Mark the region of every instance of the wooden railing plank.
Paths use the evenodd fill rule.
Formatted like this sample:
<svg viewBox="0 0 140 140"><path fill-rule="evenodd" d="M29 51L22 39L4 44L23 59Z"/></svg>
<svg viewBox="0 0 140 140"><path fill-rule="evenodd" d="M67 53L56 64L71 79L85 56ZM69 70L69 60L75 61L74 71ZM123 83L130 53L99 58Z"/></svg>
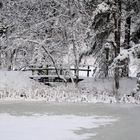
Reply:
<svg viewBox="0 0 140 140"><path fill-rule="evenodd" d="M26 69L32 71L46 70L55 70L55 68L29 68L31 69ZM80 69L82 68L78 69L80 71L91 71L91 69ZM58 68L58 70L68 70L65 68ZM70 70L75 71L77 69L73 68L70 68Z"/></svg>

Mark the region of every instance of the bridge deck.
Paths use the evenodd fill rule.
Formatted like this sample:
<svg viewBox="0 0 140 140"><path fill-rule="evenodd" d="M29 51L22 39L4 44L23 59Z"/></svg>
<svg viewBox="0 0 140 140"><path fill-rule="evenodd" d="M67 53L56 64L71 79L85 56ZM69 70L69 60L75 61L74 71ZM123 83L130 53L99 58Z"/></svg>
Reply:
<svg viewBox="0 0 140 140"><path fill-rule="evenodd" d="M57 76L59 75L32 75L34 76L30 76L30 78L38 81L41 82L45 83L46 82L63 82L64 80L62 79L66 79L68 83L69 82L72 82L71 78L72 79L75 81L76 80L76 76L70 76L72 77L60 75L60 77ZM78 80L78 81L82 81L84 78L83 77L79 77Z"/></svg>

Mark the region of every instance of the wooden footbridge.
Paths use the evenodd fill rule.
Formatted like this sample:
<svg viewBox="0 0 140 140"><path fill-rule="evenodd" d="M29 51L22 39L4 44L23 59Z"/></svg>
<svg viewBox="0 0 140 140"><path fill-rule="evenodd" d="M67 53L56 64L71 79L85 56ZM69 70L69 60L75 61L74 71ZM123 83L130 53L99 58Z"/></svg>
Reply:
<svg viewBox="0 0 140 140"><path fill-rule="evenodd" d="M31 74L30 78L43 83L47 85L52 82L63 82L64 80L64 79L68 82L72 82L72 80L74 81L78 80L78 82L83 80L85 77L81 76L80 77L79 75L77 80L76 73L78 71L78 73L82 71L86 73L86 77L90 77L89 76L89 75L91 71L90 66L84 67L85 68L80 68L77 70L76 68L65 68L61 66L57 68L57 72L56 73L56 68L51 66L42 67L38 67L30 66L28 70L31 71L32 71L32 76Z"/></svg>

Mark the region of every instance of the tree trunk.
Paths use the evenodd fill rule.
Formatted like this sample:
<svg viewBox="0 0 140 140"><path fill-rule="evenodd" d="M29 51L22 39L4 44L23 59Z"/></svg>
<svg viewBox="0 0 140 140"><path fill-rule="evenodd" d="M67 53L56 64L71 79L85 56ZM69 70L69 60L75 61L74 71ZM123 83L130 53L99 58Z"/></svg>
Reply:
<svg viewBox="0 0 140 140"><path fill-rule="evenodd" d="M109 48L105 48L106 59L106 63L105 76L106 78L108 76L109 64Z"/></svg>
<svg viewBox="0 0 140 140"><path fill-rule="evenodd" d="M131 16L129 16L126 18L125 29L125 34L124 47L125 49L129 49L130 47L130 36L131 22Z"/></svg>
<svg viewBox="0 0 140 140"><path fill-rule="evenodd" d="M117 9L116 13L114 15L114 27L115 25L114 39L116 44L115 51L115 57L117 57L120 52L120 48L121 44L120 42L121 38L121 13L122 9L121 4L121 0L115 0L116 5ZM119 69L117 65L114 72L114 77L115 85L116 93L117 95L117 91L119 88Z"/></svg>
<svg viewBox="0 0 140 140"><path fill-rule="evenodd" d="M125 37L124 42L122 46L124 49L129 49L130 47L130 37L131 23L131 18L130 11L131 5L130 0L128 0L126 4L126 12L127 16L125 20ZM129 60L127 59L125 60L124 60L123 64L124 66L122 70L122 77L128 77L129 75L129 70L128 66Z"/></svg>
<svg viewBox="0 0 140 140"><path fill-rule="evenodd" d="M129 49L130 47L130 37L131 23L131 16L129 12L130 12L130 7L131 5L129 0L126 5L126 9L127 15L125 22L125 37L124 41L123 46L125 49Z"/></svg>
<svg viewBox="0 0 140 140"><path fill-rule="evenodd" d="M72 42L73 40L73 51L75 62L75 70L76 68L75 74L76 78L75 83L76 87L78 85L79 75L79 63L77 55L77 48L76 50L75 40L73 38Z"/></svg>

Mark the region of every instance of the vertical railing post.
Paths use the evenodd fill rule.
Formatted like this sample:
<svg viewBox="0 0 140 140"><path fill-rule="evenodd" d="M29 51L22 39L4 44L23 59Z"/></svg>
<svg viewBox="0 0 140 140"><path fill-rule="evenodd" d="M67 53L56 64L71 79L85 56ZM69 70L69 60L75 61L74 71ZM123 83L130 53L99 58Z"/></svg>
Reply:
<svg viewBox="0 0 140 140"><path fill-rule="evenodd" d="M32 75L34 75L34 71L35 72L32 68Z"/></svg>
<svg viewBox="0 0 140 140"><path fill-rule="evenodd" d="M49 74L48 69L48 65L46 65L46 75L48 75Z"/></svg>
<svg viewBox="0 0 140 140"><path fill-rule="evenodd" d="M76 74L76 66L74 64L74 77Z"/></svg>
<svg viewBox="0 0 140 140"><path fill-rule="evenodd" d="M88 66L87 75L87 77L89 77L90 67L91 66Z"/></svg>
<svg viewBox="0 0 140 140"><path fill-rule="evenodd" d="M60 75L63 75L62 65L60 63Z"/></svg>

